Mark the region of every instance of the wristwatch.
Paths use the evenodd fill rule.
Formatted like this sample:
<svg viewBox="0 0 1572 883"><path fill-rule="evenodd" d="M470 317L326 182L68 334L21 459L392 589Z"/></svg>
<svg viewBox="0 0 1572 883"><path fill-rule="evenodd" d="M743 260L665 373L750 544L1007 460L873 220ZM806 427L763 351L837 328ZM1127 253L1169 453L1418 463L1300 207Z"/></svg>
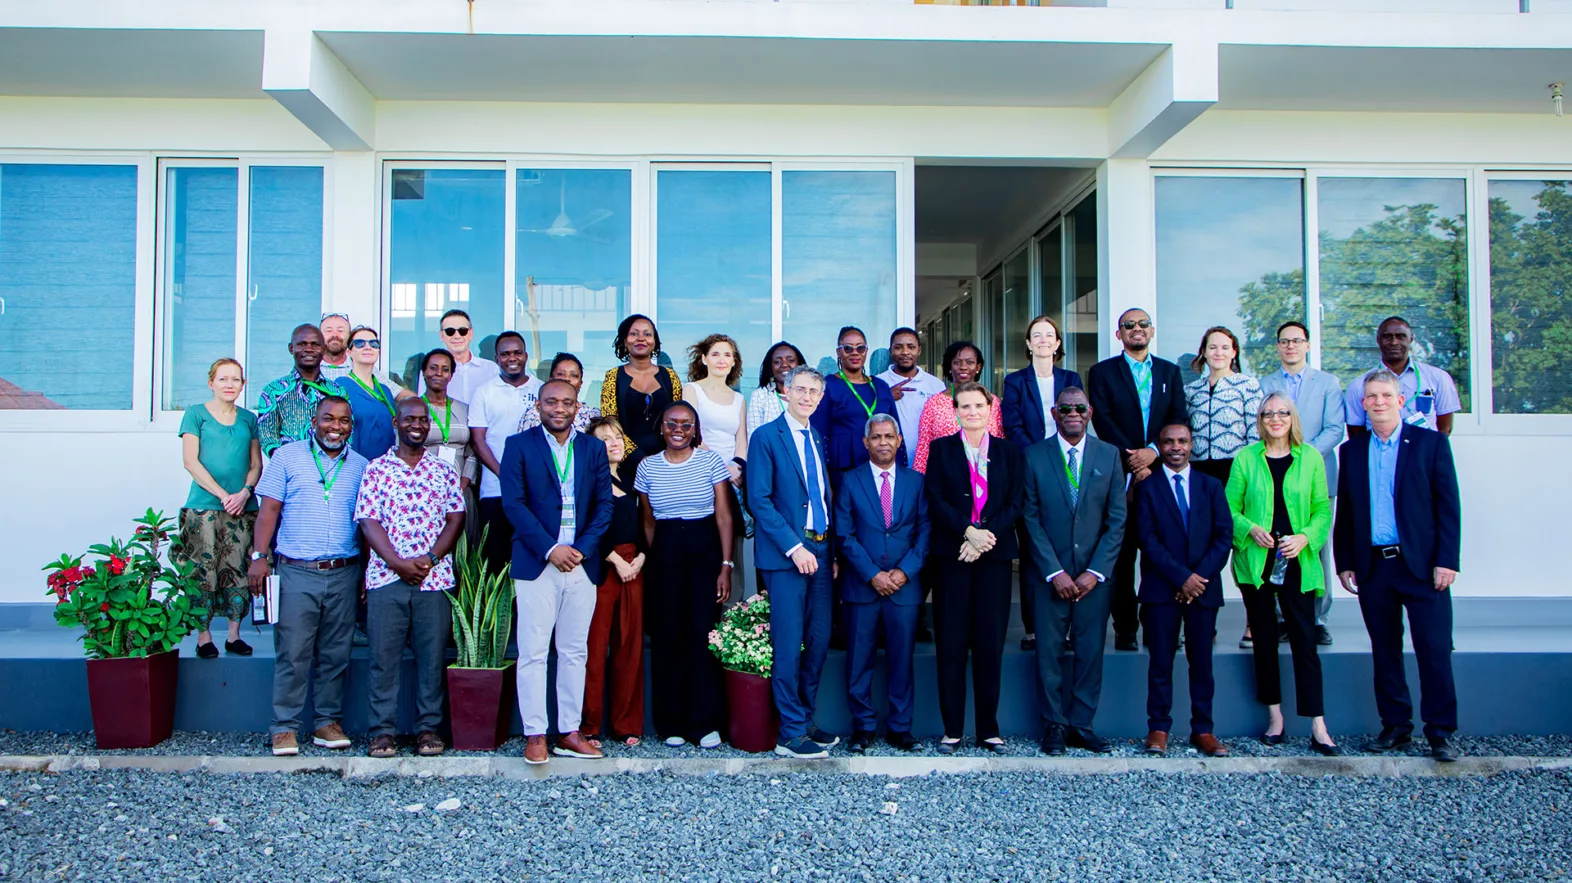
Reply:
<svg viewBox="0 0 1572 883"><path fill-rule="evenodd" d="M721 563L728 568L734 569L735 565L733 561L727 560L723 560Z"/></svg>
<svg viewBox="0 0 1572 883"><path fill-rule="evenodd" d="M268 560L269 556L263 553L254 550L249 554L249 559L254 562L261 560Z"/></svg>

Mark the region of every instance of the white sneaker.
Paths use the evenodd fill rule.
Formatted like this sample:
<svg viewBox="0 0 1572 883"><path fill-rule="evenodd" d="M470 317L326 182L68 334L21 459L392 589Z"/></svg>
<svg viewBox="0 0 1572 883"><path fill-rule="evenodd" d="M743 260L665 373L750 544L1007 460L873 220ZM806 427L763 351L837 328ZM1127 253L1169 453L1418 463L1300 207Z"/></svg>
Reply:
<svg viewBox="0 0 1572 883"><path fill-rule="evenodd" d="M722 740L720 734L716 731L712 731L701 738L698 746L703 749L713 749L722 746Z"/></svg>
<svg viewBox="0 0 1572 883"><path fill-rule="evenodd" d="M687 743L685 739L681 737L673 736L665 739L664 744L670 748L679 748L684 747Z"/></svg>

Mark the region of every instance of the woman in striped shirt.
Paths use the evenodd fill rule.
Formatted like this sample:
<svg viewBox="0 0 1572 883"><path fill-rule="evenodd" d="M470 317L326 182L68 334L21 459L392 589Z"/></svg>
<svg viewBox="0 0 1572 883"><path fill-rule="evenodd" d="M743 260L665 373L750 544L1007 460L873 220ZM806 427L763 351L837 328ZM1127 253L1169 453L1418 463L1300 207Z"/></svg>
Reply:
<svg viewBox="0 0 1572 883"><path fill-rule="evenodd" d="M709 649L708 634L717 626L722 606L730 597L733 562L724 558L723 551L731 548L732 527L730 509L723 501L729 490L730 476L724 460L712 451L699 449L702 429L694 407L680 400L667 405L655 422L664 447L639 464L634 486L639 495L640 518L649 553L646 575L646 606L651 642L651 669L656 733L672 748L692 742L705 749L721 745L722 683L719 663Z"/></svg>

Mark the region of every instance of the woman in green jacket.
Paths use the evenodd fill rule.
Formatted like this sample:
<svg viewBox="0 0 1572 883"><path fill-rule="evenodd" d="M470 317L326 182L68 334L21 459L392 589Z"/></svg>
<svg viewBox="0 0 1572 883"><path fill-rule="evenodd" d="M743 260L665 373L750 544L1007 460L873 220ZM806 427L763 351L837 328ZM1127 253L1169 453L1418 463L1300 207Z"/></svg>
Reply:
<svg viewBox="0 0 1572 883"><path fill-rule="evenodd" d="M1261 440L1238 452L1227 486L1227 496L1234 521L1233 575L1243 594L1254 645L1257 699L1268 707L1269 723L1261 741L1272 746L1284 742L1285 724L1281 709L1277 607L1283 611L1292 654L1298 715L1311 718L1311 748L1328 757L1340 753L1327 730L1323 715L1322 677L1314 627L1316 598L1327 590L1317 554L1329 538L1332 513L1327 491L1324 460L1315 448L1304 443L1299 415L1291 398L1273 393L1262 402L1256 419Z"/></svg>

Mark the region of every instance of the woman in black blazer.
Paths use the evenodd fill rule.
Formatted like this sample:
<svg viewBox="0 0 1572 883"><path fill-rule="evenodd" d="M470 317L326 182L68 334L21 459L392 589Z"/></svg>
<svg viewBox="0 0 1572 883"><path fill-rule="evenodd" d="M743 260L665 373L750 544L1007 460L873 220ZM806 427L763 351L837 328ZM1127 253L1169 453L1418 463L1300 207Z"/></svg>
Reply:
<svg viewBox="0 0 1572 883"><path fill-rule="evenodd" d="M1025 472L1023 452L1012 444L990 437L987 430L993 398L979 383L963 383L953 391L961 433L933 440L925 483L931 521L931 559L938 572L929 582L933 591L939 698L945 733L937 751L953 754L964 730L967 662L971 655L976 733L979 746L996 752L1004 750L997 719L1004 642L1011 600L1011 568L1019 550L1015 529L1022 510Z"/></svg>

